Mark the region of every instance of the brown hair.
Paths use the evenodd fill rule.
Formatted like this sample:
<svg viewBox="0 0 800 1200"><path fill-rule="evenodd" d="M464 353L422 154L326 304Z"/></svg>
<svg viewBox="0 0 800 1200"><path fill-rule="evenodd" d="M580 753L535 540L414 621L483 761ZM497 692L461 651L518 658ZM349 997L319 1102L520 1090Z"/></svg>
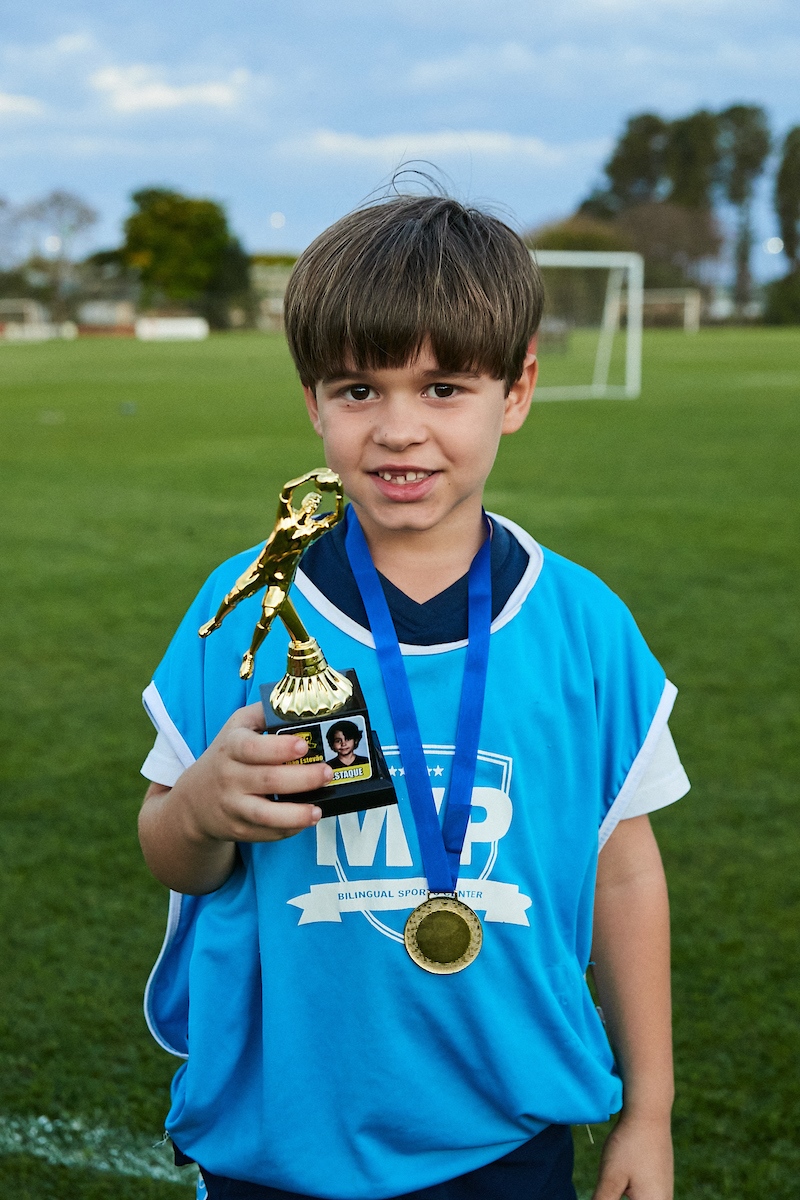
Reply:
<svg viewBox="0 0 800 1200"><path fill-rule="evenodd" d="M511 386L520 377L527 349L542 316L543 290L539 273L520 237L499 219L444 196L399 196L348 214L319 236L300 256L289 280L285 300L285 324L289 346L304 386L356 371L403 365L416 357L427 339L443 371L481 371Z"/></svg>

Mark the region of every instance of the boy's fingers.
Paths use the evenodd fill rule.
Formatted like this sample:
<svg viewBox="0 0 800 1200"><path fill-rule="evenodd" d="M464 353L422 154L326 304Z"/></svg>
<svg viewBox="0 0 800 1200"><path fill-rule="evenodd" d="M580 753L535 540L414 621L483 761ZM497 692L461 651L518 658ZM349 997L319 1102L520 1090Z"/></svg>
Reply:
<svg viewBox="0 0 800 1200"><path fill-rule="evenodd" d="M313 805L285 802L276 802L254 796L243 816L252 827L266 831L273 830L289 833L307 828L317 823L321 816L321 810Z"/></svg>
<svg viewBox="0 0 800 1200"><path fill-rule="evenodd" d="M231 717L228 722L229 728L246 728L257 732L265 729L265 718L262 704L257 702L238 709Z"/></svg>
<svg viewBox="0 0 800 1200"><path fill-rule="evenodd" d="M233 755L239 762L260 766L285 764L300 758L307 753L308 745L305 740L289 734L271 735L258 734L249 729L239 729L232 734L232 747Z"/></svg>
<svg viewBox="0 0 800 1200"><path fill-rule="evenodd" d="M619 1167L615 1167L611 1164L602 1164L598 1181L592 1200L619 1200L627 1194L627 1188L633 1183L631 1173Z"/></svg>
<svg viewBox="0 0 800 1200"><path fill-rule="evenodd" d="M307 766L295 765L280 765L272 766L261 771L252 771L252 777L248 780L247 791L256 794L295 794L319 788L331 780L333 776L332 769L326 764L315 764Z"/></svg>

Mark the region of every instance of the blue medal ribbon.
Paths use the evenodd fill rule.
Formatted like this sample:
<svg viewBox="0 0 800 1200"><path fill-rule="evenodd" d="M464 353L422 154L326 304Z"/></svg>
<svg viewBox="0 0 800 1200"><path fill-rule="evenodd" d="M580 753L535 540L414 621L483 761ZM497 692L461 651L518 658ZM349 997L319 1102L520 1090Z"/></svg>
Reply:
<svg viewBox="0 0 800 1200"><path fill-rule="evenodd" d="M352 504L346 511L346 551L367 614L398 743L429 891L456 893L461 853L468 823L476 768L488 665L491 619L491 538L488 534L473 560L468 575L468 642L458 717L454 759L442 826L437 814L408 677L390 611L365 538Z"/></svg>

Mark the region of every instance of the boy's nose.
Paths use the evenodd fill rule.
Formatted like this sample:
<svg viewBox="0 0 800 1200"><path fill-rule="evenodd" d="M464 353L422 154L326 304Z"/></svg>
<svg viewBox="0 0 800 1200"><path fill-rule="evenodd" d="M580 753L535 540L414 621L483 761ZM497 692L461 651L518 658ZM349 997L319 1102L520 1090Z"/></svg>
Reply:
<svg viewBox="0 0 800 1200"><path fill-rule="evenodd" d="M412 445L418 445L427 439L427 430L416 405L402 399L387 399L381 407L373 434L375 442L393 450L402 450Z"/></svg>

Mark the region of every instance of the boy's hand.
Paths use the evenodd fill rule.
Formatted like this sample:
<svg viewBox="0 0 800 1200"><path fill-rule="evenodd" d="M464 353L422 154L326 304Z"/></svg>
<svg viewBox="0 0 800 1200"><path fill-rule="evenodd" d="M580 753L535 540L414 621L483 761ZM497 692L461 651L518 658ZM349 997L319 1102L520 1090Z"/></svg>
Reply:
<svg viewBox="0 0 800 1200"><path fill-rule="evenodd" d="M592 1200L618 1200L625 1195L631 1200L673 1200L673 1157L669 1118L651 1120L626 1116L624 1112L606 1142L602 1156L597 1186Z"/></svg>
<svg viewBox="0 0 800 1200"><path fill-rule="evenodd" d="M234 713L202 756L182 774L172 789L154 783L148 791L139 819L140 840L149 867L158 880L177 891L200 894L217 889L233 871L236 842L267 842L286 838L318 823L322 811L313 805L267 800L268 793L290 794L313 790L330 781L334 773L328 764L288 765L308 752L306 742L291 735L264 735L264 718L261 704L252 704Z"/></svg>
<svg viewBox="0 0 800 1200"><path fill-rule="evenodd" d="M269 793L290 794L313 790L332 780L333 773L328 764L288 765L308 752L307 742L292 735L264 735L264 717L262 705L256 702L234 713L205 752L180 778L172 790L185 810L188 834L196 838L229 841L257 842L277 840L290 836L319 821L322 812L314 806L266 800Z"/></svg>

